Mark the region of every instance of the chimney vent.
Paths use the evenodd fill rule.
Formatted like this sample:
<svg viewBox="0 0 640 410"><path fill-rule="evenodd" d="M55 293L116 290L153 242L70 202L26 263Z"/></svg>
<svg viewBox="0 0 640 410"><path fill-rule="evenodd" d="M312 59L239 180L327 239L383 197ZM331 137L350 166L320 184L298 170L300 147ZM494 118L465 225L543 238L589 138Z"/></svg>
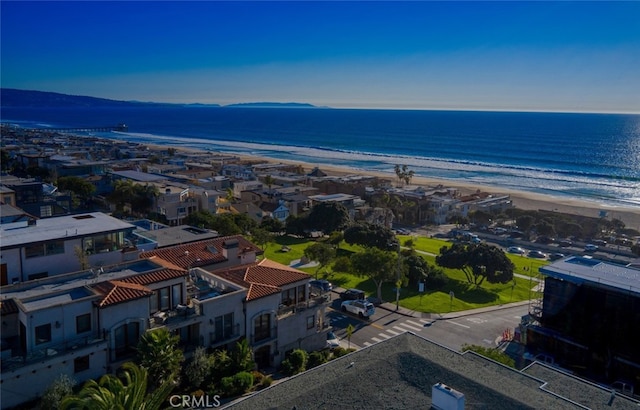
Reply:
<svg viewBox="0 0 640 410"><path fill-rule="evenodd" d="M464 410L465 406L465 398L464 394L442 383L437 383L432 386L432 407L438 410Z"/></svg>

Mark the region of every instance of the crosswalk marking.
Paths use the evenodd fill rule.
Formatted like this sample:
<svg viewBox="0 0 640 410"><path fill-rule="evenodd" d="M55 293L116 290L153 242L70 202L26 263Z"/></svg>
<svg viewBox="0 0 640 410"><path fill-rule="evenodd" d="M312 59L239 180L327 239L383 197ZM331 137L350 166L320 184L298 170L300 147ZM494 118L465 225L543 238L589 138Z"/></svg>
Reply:
<svg viewBox="0 0 640 410"><path fill-rule="evenodd" d="M422 326L423 328L423 325L419 323L409 320L407 320L406 323L409 323L416 326L421 328Z"/></svg>
<svg viewBox="0 0 640 410"><path fill-rule="evenodd" d="M420 319L419 318L420 322L425 323L430 323L433 321L426 319Z"/></svg>
<svg viewBox="0 0 640 410"><path fill-rule="evenodd" d="M364 342L363 344L365 347L370 346L373 344L369 342Z"/></svg>
<svg viewBox="0 0 640 410"><path fill-rule="evenodd" d="M376 337L373 337L370 339L376 342L380 342L383 340Z"/></svg>
<svg viewBox="0 0 640 410"><path fill-rule="evenodd" d="M400 332L400 334L403 333L407 332L409 330L396 326L394 326L392 327Z"/></svg>
<svg viewBox="0 0 640 410"><path fill-rule="evenodd" d="M379 337L380 336L386 339L390 339L392 337L384 333L379 333Z"/></svg>
<svg viewBox="0 0 640 410"><path fill-rule="evenodd" d="M402 326L414 331L421 331L422 329L422 327L418 327L410 325L411 324L404 323L400 323L397 325Z"/></svg>
<svg viewBox="0 0 640 410"><path fill-rule="evenodd" d="M390 329L388 329L385 331L394 335L394 336L400 334L400 333Z"/></svg>

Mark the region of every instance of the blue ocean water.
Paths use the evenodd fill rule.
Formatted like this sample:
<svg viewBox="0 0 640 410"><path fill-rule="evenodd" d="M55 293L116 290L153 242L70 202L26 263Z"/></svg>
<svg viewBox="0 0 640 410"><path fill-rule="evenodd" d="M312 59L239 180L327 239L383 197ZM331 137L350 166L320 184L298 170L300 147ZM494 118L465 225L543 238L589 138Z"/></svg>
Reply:
<svg viewBox="0 0 640 410"><path fill-rule="evenodd" d="M405 164L421 176L564 196L614 205L640 206L640 115L545 113L389 110L254 108L158 106L154 107L98 108L2 108L2 121L26 127L92 127L127 123L129 132L96 134L108 138L196 147L216 151L259 155L276 159L300 160L320 165L327 164L393 173L394 164Z"/></svg>

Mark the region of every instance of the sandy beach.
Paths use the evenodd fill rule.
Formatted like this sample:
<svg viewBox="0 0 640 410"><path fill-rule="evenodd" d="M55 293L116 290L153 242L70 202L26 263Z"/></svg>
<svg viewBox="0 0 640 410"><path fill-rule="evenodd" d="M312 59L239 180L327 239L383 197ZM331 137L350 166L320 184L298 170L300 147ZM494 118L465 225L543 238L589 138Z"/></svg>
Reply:
<svg viewBox="0 0 640 410"><path fill-rule="evenodd" d="M444 180L420 176L414 176L411 181L411 185L418 185L426 187L434 187L440 185L456 188L463 194L469 194L479 190L497 195L503 195L508 194L517 208L529 210L543 210L582 215L592 217L600 217L601 211L605 211L608 219L619 219L629 228L640 230L640 208L636 207L612 206L601 204L594 201L584 201L558 196L547 195L531 192L514 190L482 185L461 183L457 181ZM181 146L176 151L200 153L234 155L245 161L256 163L269 163L274 164L279 163L301 165L308 172L317 167L329 175L341 176L350 175L373 175L390 180L395 183L397 179L396 174L333 166L320 165L302 161L275 160L271 158L229 153L219 153ZM154 150L166 150L167 145L143 144Z"/></svg>

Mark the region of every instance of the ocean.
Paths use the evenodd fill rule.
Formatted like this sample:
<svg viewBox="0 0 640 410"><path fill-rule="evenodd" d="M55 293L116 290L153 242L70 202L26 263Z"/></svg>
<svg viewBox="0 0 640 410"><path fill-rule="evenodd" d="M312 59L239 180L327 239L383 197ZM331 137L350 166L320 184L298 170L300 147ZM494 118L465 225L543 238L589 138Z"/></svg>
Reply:
<svg viewBox="0 0 640 410"><path fill-rule="evenodd" d="M349 167L355 169L387 172L395 178L394 165L407 165L416 175L472 184L493 186L591 201L603 204L640 208L640 115L555 113L392 110L307 108L271 108L180 106L85 108L2 108L2 122L30 128L96 127L126 123L129 132L92 133L96 136L130 141L193 147L214 151L256 155L277 159L298 160L317 164Z"/></svg>

